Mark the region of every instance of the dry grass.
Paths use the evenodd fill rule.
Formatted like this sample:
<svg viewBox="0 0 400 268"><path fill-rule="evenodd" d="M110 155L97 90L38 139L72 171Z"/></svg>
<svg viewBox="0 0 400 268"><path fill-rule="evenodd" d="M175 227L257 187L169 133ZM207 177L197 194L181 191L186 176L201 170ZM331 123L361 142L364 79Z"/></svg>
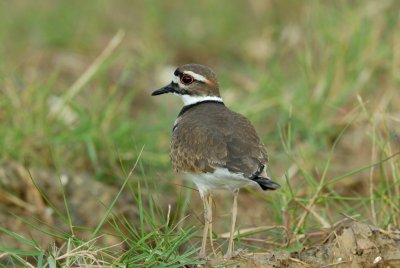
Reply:
<svg viewBox="0 0 400 268"><path fill-rule="evenodd" d="M13 230L15 234L26 225L9 219L8 210L39 226L33 238L44 243L25 243L14 236L5 241L6 234L0 233L1 241L36 247L34 252L47 252L48 240L39 238L41 231L55 228L67 233L55 238L59 249L82 222L94 228L97 209L90 210L95 216L82 212L65 215L81 191L86 195L90 189L71 183L63 184L61 178L64 173L72 182L81 177L95 189L107 189L128 205L115 208L115 215L111 213L113 197L99 190L106 198L101 215L126 216L135 224L143 224L148 216L152 223L125 242L152 261L175 257L155 253L152 248L166 248L169 242L178 244L185 261L191 257L185 254L196 248L195 240L189 243L190 226L201 224L200 202L182 177L172 172L167 154L171 126L181 105L176 98L150 99L149 92L165 83L172 68L183 63L196 62L211 66L219 76L222 94L227 105L251 119L268 148L271 160L270 172L284 187L280 191L266 194L250 188L240 196L239 227L250 232L238 234L239 245L255 252L262 252L276 245L291 251L300 249L311 234L335 224L345 215L369 222L384 229L400 225L400 170L398 153L400 149L400 93L400 60L399 3L395 1L346 1L301 3L297 1L257 1L229 3L218 1L164 3L120 0L115 2L80 1L0 4L0 73L0 200L4 201L0 209L0 226ZM216 201L215 240L224 247L225 213L231 198L222 194ZM157 232L165 222L169 203L172 207L172 217L182 233L183 240L161 240ZM110 229L98 228L96 232L115 232L125 240L124 232L131 230L124 220L115 222L106 217L99 217ZM141 151L144 144L143 152L126 197L117 193ZM38 170L33 176L42 191L41 195L26 173L27 169ZM103 240L94 244L100 248L119 242ZM280 226L271 230L253 233L261 227ZM99 204L95 193L87 203ZM138 190L146 201L138 204ZM24 254L15 252L14 257L24 259ZM162 194L160 202L155 202L158 191ZM86 243L86 237L77 243L77 247ZM149 186L139 190L137 182ZM50 208L60 213L46 214ZM154 240L146 241L146 231ZM148 244L135 244L142 239ZM132 260L127 252L125 261ZM65 250L57 256L67 256Z"/></svg>

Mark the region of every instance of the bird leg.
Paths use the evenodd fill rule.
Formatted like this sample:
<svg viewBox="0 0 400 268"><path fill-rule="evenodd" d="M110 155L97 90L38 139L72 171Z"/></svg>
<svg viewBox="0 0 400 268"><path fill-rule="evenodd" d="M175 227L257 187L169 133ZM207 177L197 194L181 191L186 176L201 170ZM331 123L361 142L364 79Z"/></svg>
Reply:
<svg viewBox="0 0 400 268"><path fill-rule="evenodd" d="M239 191L238 189L233 192L234 196L232 209L231 216L232 214L231 222L231 226L229 242L227 251L224 257L226 258L224 259L229 259L231 258L233 254L233 250L234 246L233 240L235 229L236 220L237 216L237 200Z"/></svg>
<svg viewBox="0 0 400 268"><path fill-rule="evenodd" d="M209 215L208 213L209 230L209 236L210 240L211 248L215 257L216 257L216 254L213 243L212 222L212 207L213 203L212 196L213 195L209 194L208 199L208 209Z"/></svg>
<svg viewBox="0 0 400 268"><path fill-rule="evenodd" d="M208 233L209 223L209 219L208 221L209 215L209 210L208 199L209 195L207 192L204 196L202 195L201 197L203 202L204 210L204 225L202 241L201 248L199 253L198 258L202 259L206 258L206 242Z"/></svg>

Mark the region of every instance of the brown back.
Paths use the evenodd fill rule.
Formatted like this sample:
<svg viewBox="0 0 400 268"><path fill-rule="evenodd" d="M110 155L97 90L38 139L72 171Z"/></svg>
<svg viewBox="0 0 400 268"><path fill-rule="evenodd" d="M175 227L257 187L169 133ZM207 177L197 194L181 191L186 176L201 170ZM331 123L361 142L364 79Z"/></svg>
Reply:
<svg viewBox="0 0 400 268"><path fill-rule="evenodd" d="M206 172L212 172L218 168L227 168L230 172L241 173L246 177L250 177L259 169L260 165L264 165L267 161L267 154L264 146L250 122L243 116L237 113L231 111L221 103L209 102L197 104L186 111L178 117L177 125L174 128L170 150L170 157L174 168L178 171L183 171L195 173Z"/></svg>

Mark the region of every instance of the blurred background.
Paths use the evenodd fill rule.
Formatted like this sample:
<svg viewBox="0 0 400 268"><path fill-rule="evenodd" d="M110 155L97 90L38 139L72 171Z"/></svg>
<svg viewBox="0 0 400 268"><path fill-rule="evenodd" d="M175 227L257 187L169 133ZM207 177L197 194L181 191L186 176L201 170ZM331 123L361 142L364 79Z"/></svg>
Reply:
<svg viewBox="0 0 400 268"><path fill-rule="evenodd" d="M221 93L228 107L247 116L253 123L269 151L271 176L284 187L280 191L264 193L255 189L243 190L239 200L239 226L243 228L263 225L280 225L288 217L290 229L300 233L319 228L323 222L334 223L346 214L356 216L381 226L398 225L400 205L399 158L390 156L399 151L400 123L400 1L260 1L138 1L118 0L117 1L1 1L0 7L0 226L35 239L45 246L54 240L10 214L29 220L36 219L39 226L48 225L68 229L43 195L62 212L65 195L74 225L94 227L99 222L138 158L140 159L131 177L132 185L144 180L156 182L162 210L177 206L177 197L182 199L178 213L187 226L202 226L202 205L192 184L173 172L167 155L172 125L183 103L176 96L150 97L151 92L169 82L176 67L186 63L200 63L211 67L219 77ZM215 199L216 233L228 231L231 196L223 193ZM137 221L138 204L123 193L118 200L115 213L123 214L133 222ZM23 248L14 238L0 233L0 243ZM314 216L306 217L298 228L296 224L304 213L311 210ZM151 197L155 192L150 187L139 194ZM104 244L117 243L118 238L106 238Z"/></svg>

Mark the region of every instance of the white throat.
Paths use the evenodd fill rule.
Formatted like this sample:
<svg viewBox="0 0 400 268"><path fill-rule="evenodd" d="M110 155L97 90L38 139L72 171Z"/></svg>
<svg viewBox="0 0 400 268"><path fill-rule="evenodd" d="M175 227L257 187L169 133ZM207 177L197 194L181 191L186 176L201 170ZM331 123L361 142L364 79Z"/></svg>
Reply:
<svg viewBox="0 0 400 268"><path fill-rule="evenodd" d="M205 101L217 101L223 103L223 101L221 97L213 96L199 96L183 95L179 95L181 98L185 106L194 104Z"/></svg>

